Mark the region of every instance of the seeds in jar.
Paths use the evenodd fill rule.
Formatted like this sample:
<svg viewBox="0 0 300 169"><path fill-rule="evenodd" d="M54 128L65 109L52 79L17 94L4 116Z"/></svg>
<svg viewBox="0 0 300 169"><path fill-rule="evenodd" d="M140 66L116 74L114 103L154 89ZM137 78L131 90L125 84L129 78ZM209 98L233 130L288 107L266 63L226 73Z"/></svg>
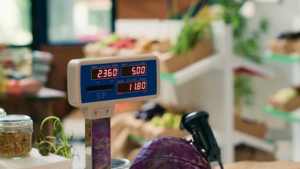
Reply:
<svg viewBox="0 0 300 169"><path fill-rule="evenodd" d="M0 157L8 158L12 158L19 157L27 156L31 150L31 134L29 133L0 133Z"/></svg>

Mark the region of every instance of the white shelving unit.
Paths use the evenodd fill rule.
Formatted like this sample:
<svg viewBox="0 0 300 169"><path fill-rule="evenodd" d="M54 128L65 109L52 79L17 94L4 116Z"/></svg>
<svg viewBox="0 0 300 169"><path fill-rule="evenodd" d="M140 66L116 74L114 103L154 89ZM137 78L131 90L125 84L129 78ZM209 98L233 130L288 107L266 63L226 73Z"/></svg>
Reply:
<svg viewBox="0 0 300 169"><path fill-rule="evenodd" d="M266 151L266 152L273 153L274 151L274 146L271 144L262 140L247 134L237 131L235 131L234 134L234 139L235 145L238 145L243 144L251 146L251 147Z"/></svg>
<svg viewBox="0 0 300 169"><path fill-rule="evenodd" d="M260 76L269 78L273 77L273 73L268 69L242 58L234 55L232 49L233 49L231 27L221 22L212 23L214 39L214 55L199 61L182 70L169 75L172 80L171 84L168 78L162 77L160 100L167 101L175 105L179 105L191 107L201 110L207 111L210 115L210 123L213 128L218 134L216 137L221 148L223 163L228 164L234 162L234 147L240 144L244 144L269 152L274 152L274 147L272 144L268 143L261 139L256 138L247 134L239 132L234 130L234 107L233 103L234 95L233 89L234 75L234 71L238 69L246 70Z"/></svg>
<svg viewBox="0 0 300 169"><path fill-rule="evenodd" d="M300 162L300 123L296 122L292 122L292 137L293 155L293 160L297 162ZM300 62L293 62L292 65L292 85L300 85ZM299 118L300 114L300 109L295 110L297 111L292 112L293 114Z"/></svg>
<svg viewBox="0 0 300 169"><path fill-rule="evenodd" d="M283 68L287 68L286 76L291 78L290 79L289 84L294 85L300 85L300 57L298 56L292 55L288 56L276 55L268 54L264 57L266 61L274 62L275 66L278 65L282 66ZM300 162L300 124L299 120L288 120L291 119L300 119L300 109L296 110L292 112L288 113L285 113L289 115L289 119L284 119L291 123L292 133L292 157L293 161ZM269 108L265 110L272 114L272 108Z"/></svg>
<svg viewBox="0 0 300 169"><path fill-rule="evenodd" d="M217 55L213 55L209 57L208 57L193 64L185 68L180 71L176 72L172 74L172 78L176 79L176 85L184 84L185 83L198 77L207 72L217 68L220 66L222 58Z"/></svg>

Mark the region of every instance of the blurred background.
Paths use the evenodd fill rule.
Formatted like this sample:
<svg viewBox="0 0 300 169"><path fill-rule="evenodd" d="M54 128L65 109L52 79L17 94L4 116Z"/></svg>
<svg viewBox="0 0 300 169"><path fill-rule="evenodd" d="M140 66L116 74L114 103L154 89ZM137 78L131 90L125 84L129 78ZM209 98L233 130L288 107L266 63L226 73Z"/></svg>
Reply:
<svg viewBox="0 0 300 169"><path fill-rule="evenodd" d="M73 147L73 166L85 166L84 142L84 121L81 111L70 106L67 99L67 64L72 59L122 56L142 54L154 54L160 58L161 94L158 99L139 102L117 104L111 124L112 150L112 158L126 158L132 161L143 144L148 140L161 136L169 136L191 138L189 134L179 130L179 123L182 116L193 111L204 110L210 114L210 124L221 148L223 163L228 164L240 161L271 161L292 160L300 163L300 13L300 0L62 0L0 0L0 106L9 114L23 114L30 115L34 122L33 143L42 120L48 116L53 115L62 119L65 130L74 130ZM51 124L47 127L51 132Z"/></svg>

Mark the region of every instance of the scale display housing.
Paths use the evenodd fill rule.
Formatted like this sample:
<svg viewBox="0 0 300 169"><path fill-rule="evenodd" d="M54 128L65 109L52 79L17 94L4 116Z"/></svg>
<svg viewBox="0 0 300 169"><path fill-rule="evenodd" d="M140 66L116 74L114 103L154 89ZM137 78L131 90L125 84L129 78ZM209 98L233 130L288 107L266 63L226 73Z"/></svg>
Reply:
<svg viewBox="0 0 300 169"><path fill-rule="evenodd" d="M159 94L159 61L157 57L152 55L137 55L139 56L119 57L98 58L92 59L75 59L69 62L68 69L68 96L69 102L72 106L81 108L84 107L89 107L90 104L109 104L109 105L118 103L145 100L156 98ZM128 69L130 67L137 69L139 66L144 68L145 65L146 70L139 74L122 76L122 68ZM109 70L108 69L112 71L118 68L117 77L116 72L109 78L105 77L97 79L95 74L95 70ZM122 90L125 92L118 92L118 87L122 84L126 85L126 83L132 83L132 91ZM141 82L140 87L139 87L137 82ZM137 83L136 89L133 87Z"/></svg>

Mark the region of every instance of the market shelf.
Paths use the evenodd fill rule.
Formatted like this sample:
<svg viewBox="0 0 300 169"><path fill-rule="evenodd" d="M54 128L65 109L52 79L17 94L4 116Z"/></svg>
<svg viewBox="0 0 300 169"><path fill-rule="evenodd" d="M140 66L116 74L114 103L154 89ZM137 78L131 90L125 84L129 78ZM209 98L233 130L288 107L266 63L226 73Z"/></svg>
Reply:
<svg viewBox="0 0 300 169"><path fill-rule="evenodd" d="M163 73L162 72L160 76L162 81L167 81L172 84L177 85L178 85L182 84L199 76L217 67L221 62L221 57L217 55L212 55L193 64L183 69L171 74Z"/></svg>
<svg viewBox="0 0 300 169"><path fill-rule="evenodd" d="M240 69L244 69L248 70L251 74L257 75L262 77L271 78L275 75L274 74L270 69L263 67L265 66L260 65L248 60L243 58L239 56L236 56L231 59L233 59L232 64L233 64L233 68L236 70Z"/></svg>
<svg viewBox="0 0 300 169"><path fill-rule="evenodd" d="M222 60L223 58L217 55L213 55L213 56L208 57L197 62L183 69L171 74L163 73L160 74L161 80L166 81L170 83L175 85L179 85L189 81L213 69L218 68L222 68L221 66ZM251 73L251 74L269 78L273 77L273 72L269 69L255 63L247 60L241 57L236 56L231 58L232 68L234 70L243 69L242 71Z"/></svg>
<svg viewBox="0 0 300 169"><path fill-rule="evenodd" d="M273 108L272 106L268 105L263 108L263 110L264 112L273 116L275 116L279 118L283 119L290 122L296 122L300 123L300 114L296 113L291 113L278 110Z"/></svg>
<svg viewBox="0 0 300 169"><path fill-rule="evenodd" d="M266 140L257 138L255 137L242 132L236 131L234 133L234 137L235 145L244 144L249 146L255 148L266 151L267 152L273 153L275 149L275 145Z"/></svg>
<svg viewBox="0 0 300 169"><path fill-rule="evenodd" d="M300 56L294 55L285 55L275 54L267 53L263 55L263 59L266 61L271 62L289 63L293 63L297 62L300 63Z"/></svg>

